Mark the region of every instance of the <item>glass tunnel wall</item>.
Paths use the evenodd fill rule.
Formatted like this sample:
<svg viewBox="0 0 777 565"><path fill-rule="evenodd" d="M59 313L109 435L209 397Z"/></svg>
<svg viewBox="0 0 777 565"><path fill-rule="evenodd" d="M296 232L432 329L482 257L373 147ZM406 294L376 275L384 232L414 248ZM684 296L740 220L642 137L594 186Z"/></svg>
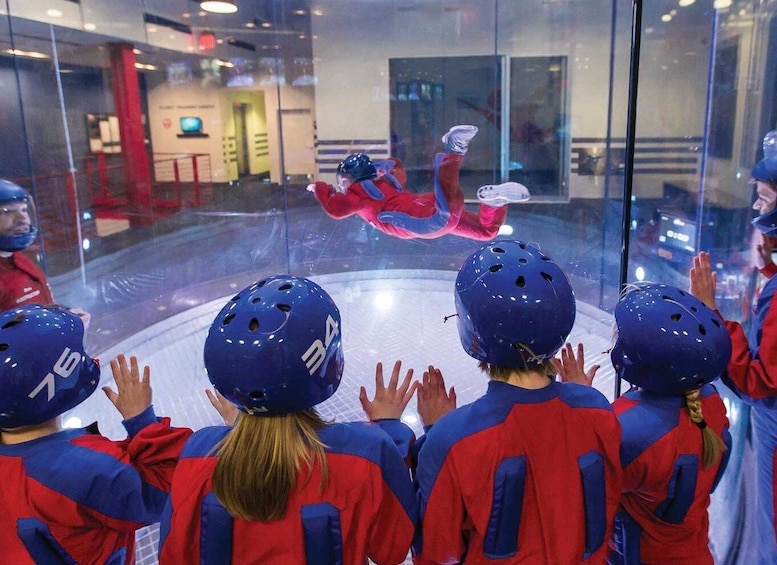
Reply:
<svg viewBox="0 0 777 565"><path fill-rule="evenodd" d="M209 15L187 0L5 0L0 31L0 134L4 148L0 177L14 180L34 194L41 233L27 253L46 270L56 303L89 311L88 350L95 357L140 344L166 351L160 371L203 374L201 353L167 346L186 333L200 346L215 307L252 282L270 274L291 273L333 284L352 284L341 297L355 311L378 279L394 280L393 298L401 303L420 280L451 295L456 269L482 242L470 233L404 238L388 234L354 214L337 220L325 212L307 187L318 181L334 185L336 165L352 153L365 152L377 163L399 160L407 176L403 189L424 198L440 184L436 161L448 129L461 123L478 127L457 174L469 217L478 218L478 188L512 181L528 187L529 201L509 204L498 235L537 245L568 272L578 300L580 334L598 341L588 360L603 364L598 387L612 399L614 376L605 351L611 339L611 313L624 283L646 280L688 287L688 268L696 251L710 251L718 277L718 303L725 317L747 323L758 276L754 269L750 169L762 155L762 138L777 126L775 1L482 0L260 1L239 3L236 15ZM741 485L748 480L750 459L743 440L711 508L714 552L719 563L746 563L750 510ZM350 351L355 363L381 345L383 360L402 358L409 340L424 343L424 332L448 331L440 315L431 326L381 337L382 317L352 333ZM179 383L159 403L187 419L208 409L198 393ZM731 394L725 394L736 437L745 438L747 411ZM414 313L431 317L423 297ZM153 563L152 550L138 554Z"/></svg>

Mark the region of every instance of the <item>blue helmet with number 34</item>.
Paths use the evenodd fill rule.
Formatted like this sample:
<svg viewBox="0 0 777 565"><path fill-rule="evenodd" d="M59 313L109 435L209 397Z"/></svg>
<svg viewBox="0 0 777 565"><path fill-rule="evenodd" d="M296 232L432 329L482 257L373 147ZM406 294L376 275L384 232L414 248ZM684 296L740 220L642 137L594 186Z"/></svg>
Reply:
<svg viewBox="0 0 777 565"><path fill-rule="evenodd" d="M94 392L99 384L100 366L84 352L84 325L79 317L58 307L46 307L39 305L28 305L0 313L0 428L6 429L46 422L80 404Z"/></svg>
<svg viewBox="0 0 777 565"><path fill-rule="evenodd" d="M209 379L217 391L243 411L253 415L277 415L311 408L332 396L340 384L344 366L339 311L332 299L320 286L305 278L288 275L277 275L258 281L235 295L221 310L212 324L205 342L204 360Z"/></svg>

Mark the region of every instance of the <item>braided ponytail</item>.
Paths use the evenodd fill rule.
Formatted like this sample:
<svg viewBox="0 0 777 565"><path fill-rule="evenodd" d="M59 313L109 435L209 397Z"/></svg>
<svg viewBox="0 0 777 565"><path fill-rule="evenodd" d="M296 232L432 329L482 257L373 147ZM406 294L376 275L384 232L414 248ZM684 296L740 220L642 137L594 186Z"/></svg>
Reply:
<svg viewBox="0 0 777 565"><path fill-rule="evenodd" d="M703 442L703 448L702 457L704 468L708 469L714 465L722 453L728 449L721 437L713 430L709 427L703 417L701 404L700 389L695 389L685 394L685 405L688 410L691 421L701 429Z"/></svg>

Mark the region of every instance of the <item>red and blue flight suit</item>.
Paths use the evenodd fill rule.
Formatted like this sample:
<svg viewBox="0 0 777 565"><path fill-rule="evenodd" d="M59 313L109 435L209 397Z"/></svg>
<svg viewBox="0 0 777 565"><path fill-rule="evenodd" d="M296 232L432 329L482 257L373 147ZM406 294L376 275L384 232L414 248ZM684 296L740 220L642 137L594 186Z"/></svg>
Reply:
<svg viewBox="0 0 777 565"><path fill-rule="evenodd" d="M417 193L409 192L404 188L407 180L407 175L401 162L394 157L373 166L374 173L350 185L344 193L329 184L320 181L315 183L314 195L326 213L334 219L342 219L355 214L384 233L403 239L421 238L430 239L449 234L484 241L493 239L506 219L507 207L480 204L476 213L465 209L464 195L459 183L459 172L464 154L450 152L437 154L434 161L434 188L432 192ZM347 165L349 159L360 158L369 160L365 154L354 154L343 162Z"/></svg>
<svg viewBox="0 0 777 565"><path fill-rule="evenodd" d="M491 377L486 394L471 404L453 410L438 420L418 442L416 479L421 515L421 529L413 545L416 565L451 564L523 563L536 565L604 562L621 491L620 426L608 401L599 391L583 385L555 382L550 360L563 345L574 323L576 308L572 288L562 269L533 246L518 241L498 240L482 247L465 261L457 276L455 299L459 338L465 351L486 367ZM507 381L495 378L494 367L510 376Z"/></svg>
<svg viewBox="0 0 777 565"><path fill-rule="evenodd" d="M684 564L713 565L713 557L709 548L709 517L710 493L714 490L726 467L731 444L725 405L711 382L723 372L730 357L731 341L717 314L694 296L673 286L658 284L638 284L629 290L616 305L617 340L609 354L618 376L636 386L612 404L623 430L620 455L624 475L621 510L616 518L609 563L613 565L633 565L644 564L679 565ZM718 442L718 452L704 445L716 438Z"/></svg>

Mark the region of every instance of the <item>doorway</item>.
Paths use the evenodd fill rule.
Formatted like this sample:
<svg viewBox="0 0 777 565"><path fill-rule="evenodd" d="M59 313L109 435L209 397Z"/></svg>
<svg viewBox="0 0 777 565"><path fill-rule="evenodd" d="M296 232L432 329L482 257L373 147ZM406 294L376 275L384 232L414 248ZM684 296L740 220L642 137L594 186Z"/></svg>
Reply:
<svg viewBox="0 0 777 565"><path fill-rule="evenodd" d="M250 174L250 163L246 116L250 111L250 105L242 102L233 102L233 118L235 127L236 153L238 174L239 178Z"/></svg>

